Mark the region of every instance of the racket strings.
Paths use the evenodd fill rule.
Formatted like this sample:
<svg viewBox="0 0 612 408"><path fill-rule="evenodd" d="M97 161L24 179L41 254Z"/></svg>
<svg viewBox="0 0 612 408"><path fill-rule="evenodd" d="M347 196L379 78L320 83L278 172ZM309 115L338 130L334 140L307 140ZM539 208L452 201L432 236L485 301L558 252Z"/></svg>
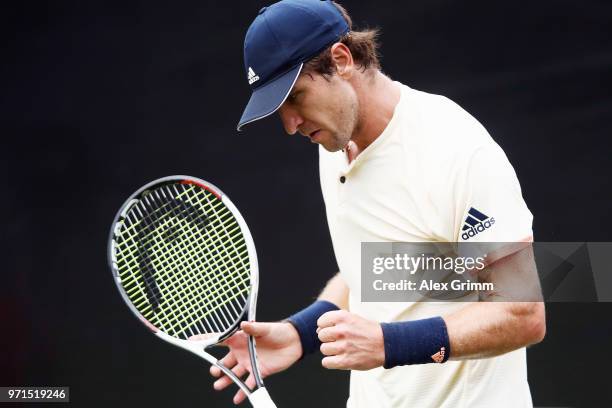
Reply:
<svg viewBox="0 0 612 408"><path fill-rule="evenodd" d="M185 269L189 269L193 267L193 265L189 264L188 264ZM180 264L176 265L179 269L183 269L183 265ZM219 282L224 283L227 283L227 277L221 281ZM200 260L193 261L199 265L196 266L200 266ZM247 255L244 251L239 254L241 255ZM221 288L223 289L228 285L221 285ZM220 281L215 276L215 280L218 282ZM210 265L209 264L205 262L207 264L206 266L210 267ZM233 309L233 305L230 302L230 307L231 305ZM155 265L155 267L159 267L159 265ZM224 261L224 258L221 258L222 261ZM222 273L223 272L223 268L221 268ZM207 276L204 278L207 279ZM236 312L235 307L234 310ZM167 250L167 248L164 249Z"/></svg>
<svg viewBox="0 0 612 408"><path fill-rule="evenodd" d="M224 328L231 326L235 321L236 317L240 314L229 300L234 299L227 296L227 294L233 291L241 284L247 289L250 276L243 276L242 280L232 282L228 277L231 277L222 266L217 266L221 273L212 275L217 284L216 288L222 290L214 294L209 294L208 304L203 305L208 311L201 317L205 317L215 311L217 318L225 324ZM216 253L221 256L215 259L221 261L227 269L232 269L226 264L225 257L217 250L212 250L211 253ZM233 316L228 317L226 313L228 304L234 311ZM224 242L222 246L217 244L214 248L227 248L227 242ZM236 233L240 231L237 224L231 233ZM213 320L212 324L218 327L220 325ZM221 281L218 277L221 274L224 277ZM248 255L245 247L245 251L241 255ZM227 256L235 256L235 254L227 254ZM186 242L193 242L193 238ZM221 223L222 227L227 223ZM238 257L239 261L243 257ZM210 268L212 265L206 265ZM233 239L228 242L233 242ZM209 286L214 286L214 284Z"/></svg>
<svg viewBox="0 0 612 408"><path fill-rule="evenodd" d="M180 266L180 265L179 264L179 266Z"/></svg>
<svg viewBox="0 0 612 408"><path fill-rule="evenodd" d="M220 314L217 314L217 318L223 322L215 325L213 320L213 325L217 328L221 325L226 324L224 325L229 325L230 323L224 312L222 308ZM207 306L210 308L212 307L215 312L216 310L216 308L212 305L208 304L210 305L204 305ZM188 298L190 294L188 292Z"/></svg>
<svg viewBox="0 0 612 408"><path fill-rule="evenodd" d="M172 184L153 190L128 211L122 228L116 239L117 261L124 290L138 311L149 321L169 334L183 338L196 334L225 332L241 318L246 305L250 288L250 275L248 249L238 223L229 209L213 194L193 184Z"/></svg>
<svg viewBox="0 0 612 408"><path fill-rule="evenodd" d="M179 216L178 212L184 212L183 216L195 224L200 228L204 228L207 220L203 214L197 214L195 207L188 206L185 202L171 198L169 203L162 203L153 199L149 201L148 195L145 199L149 207L149 216L145 217L141 223L143 227L139 232L138 241L144 244L138 246L138 258L139 266L142 272L141 277L145 285L145 292L154 311L157 312L159 305L161 295L153 275L154 269L150 267L151 261L149 256L151 243L156 241L145 239L144 236L151 234L159 220L161 212L159 211L160 207L164 207L168 206L167 211L172 213L175 216ZM169 228L163 228L162 238L162 242L172 242L179 234L181 229L173 227Z"/></svg>
<svg viewBox="0 0 612 408"><path fill-rule="evenodd" d="M154 319L155 315L151 316L151 310L152 305L147 301L148 297L143 296L143 288L140 282L143 277L146 282L154 275L138 269L143 267L142 263L134 261L139 252L138 249L142 244L140 240L151 240L154 232L150 226L155 224L146 221L152 217L146 207L152 204L147 196L136 205L128 216L132 223L131 229L135 229L134 227L140 225L148 226L149 230L143 229L140 234L131 234L138 237L139 240L132 240L135 244L134 250L129 255L131 258L130 266L134 269L134 264L138 264L138 268L132 270L141 274L135 273L131 282L125 282L124 286L136 307L145 317L152 321L163 330L168 331L167 322L177 321L181 318L175 313L173 308L163 307L162 310L163 314L156 313L157 319ZM150 266L154 271L161 270L168 267L168 262L164 261L163 267L155 261ZM152 212L159 212L162 207L166 213L172 212L176 215L176 211L169 211L166 204L155 209ZM160 279L160 284L167 293L167 283L165 279ZM160 251L159 245L148 245L149 249L153 251ZM134 288L142 295L138 297L134 296ZM144 235L142 231L148 232Z"/></svg>
<svg viewBox="0 0 612 408"><path fill-rule="evenodd" d="M155 249L169 252L172 259L176 262L175 267L176 269L189 271L195 266L200 268L201 262L197 259L192 259L184 256L195 250L195 248L191 245L189 240L178 243L180 247L176 250L169 248L171 244L167 244L161 249L158 245ZM160 266L156 261L152 264L155 268L159 268ZM191 230L184 230L185 235L191 234ZM163 267L167 267L168 265L167 261L163 261ZM190 236L190 240L194 240L198 238ZM185 246L185 242L188 242L187 246ZM205 280L208 278L205 275ZM177 253L178 250L181 253ZM190 262L185 262L186 260Z"/></svg>

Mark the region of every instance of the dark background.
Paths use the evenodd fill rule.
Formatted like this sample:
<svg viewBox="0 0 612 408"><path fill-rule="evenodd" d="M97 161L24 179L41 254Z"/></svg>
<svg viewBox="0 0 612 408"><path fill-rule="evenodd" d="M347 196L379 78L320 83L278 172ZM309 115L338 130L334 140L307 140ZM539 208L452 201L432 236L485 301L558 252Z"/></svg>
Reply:
<svg viewBox="0 0 612 408"><path fill-rule="evenodd" d="M169 406L176 407L230 406L231 392L214 395L206 363L157 339L131 316L116 290L106 263L107 233L116 210L129 194L146 182L169 174L190 174L218 184L240 208L253 233L261 262L260 320L279 319L308 304L336 269L318 182L316 148L301 137L286 137L277 117L255 124L239 135L234 128L250 93L242 64L242 37L264 1L118 2L25 2L2 10L1 120L1 168L4 179L0 202L2 263L0 287L0 385L70 385L72 406L87 407ZM612 4L604 1L419 1L344 2L357 25L382 26L382 59L385 73L415 88L451 97L481 121L504 149L518 172L526 201L535 216L534 229L537 241L610 241L612 105ZM611 304L549 304L547 339L529 350L529 377L535 406L599 407L612 405L606 379L612 333ZM324 371L313 356L283 374L268 379L270 392L281 407L342 407L348 391L348 373Z"/></svg>

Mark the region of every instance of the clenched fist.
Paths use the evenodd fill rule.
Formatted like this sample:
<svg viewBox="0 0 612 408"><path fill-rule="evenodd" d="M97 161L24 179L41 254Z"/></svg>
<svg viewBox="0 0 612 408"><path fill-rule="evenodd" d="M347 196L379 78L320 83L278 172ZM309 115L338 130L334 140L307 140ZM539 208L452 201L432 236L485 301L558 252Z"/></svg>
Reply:
<svg viewBox="0 0 612 408"><path fill-rule="evenodd" d="M361 370L367 370L384 365L385 358L383 332L380 323L368 320L357 315L343 310L326 312L317 321L318 328L317 333L322 344L320 350L325 356L322 361L323 367L330 369Z"/></svg>

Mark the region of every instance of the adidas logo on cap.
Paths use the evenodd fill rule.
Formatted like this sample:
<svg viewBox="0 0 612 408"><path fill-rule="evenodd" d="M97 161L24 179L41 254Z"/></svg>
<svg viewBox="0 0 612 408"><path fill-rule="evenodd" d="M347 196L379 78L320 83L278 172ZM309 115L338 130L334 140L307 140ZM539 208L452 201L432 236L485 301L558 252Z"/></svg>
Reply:
<svg viewBox="0 0 612 408"><path fill-rule="evenodd" d="M248 69L248 78L249 86L260 79L259 77L250 66Z"/></svg>
<svg viewBox="0 0 612 408"><path fill-rule="evenodd" d="M479 233L484 231L490 228L495 223L495 219L484 214L472 207L471 207L465 220L461 236L463 240L467 240L475 236Z"/></svg>

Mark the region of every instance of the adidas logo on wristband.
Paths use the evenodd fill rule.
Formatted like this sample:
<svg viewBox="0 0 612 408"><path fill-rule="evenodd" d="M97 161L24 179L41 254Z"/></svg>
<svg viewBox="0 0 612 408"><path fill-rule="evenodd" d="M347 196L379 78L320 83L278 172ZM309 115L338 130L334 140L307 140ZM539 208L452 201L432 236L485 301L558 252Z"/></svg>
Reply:
<svg viewBox="0 0 612 408"><path fill-rule="evenodd" d="M436 363L441 363L444 361L445 353L445 347L441 347L439 352L436 353L431 356L432 360Z"/></svg>

